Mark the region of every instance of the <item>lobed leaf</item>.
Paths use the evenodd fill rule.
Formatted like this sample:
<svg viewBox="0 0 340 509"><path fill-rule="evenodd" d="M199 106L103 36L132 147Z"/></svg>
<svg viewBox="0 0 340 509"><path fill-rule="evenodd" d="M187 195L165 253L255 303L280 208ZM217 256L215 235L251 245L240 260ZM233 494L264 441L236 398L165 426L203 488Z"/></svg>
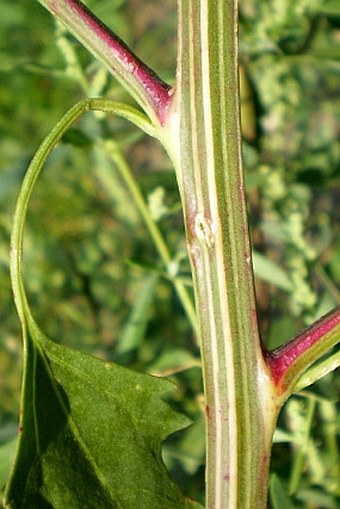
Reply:
<svg viewBox="0 0 340 509"><path fill-rule="evenodd" d="M172 509L200 507L196 503L186 498L168 476L161 454L161 443L170 434L188 425L188 419L174 412L162 398L174 385L169 381L138 373L113 363L109 363L54 343L41 332L30 318L26 338L26 351L20 440L16 460L6 492L6 507L13 509L51 508L55 509L156 508Z"/></svg>
<svg viewBox="0 0 340 509"><path fill-rule="evenodd" d="M13 225L11 259L11 272L13 291L23 331L24 349L24 366L19 443L15 461L5 495L5 505L11 509L97 509L122 508L126 509L149 508L179 509L200 506L185 497L169 476L162 460L161 443L170 434L189 424L188 419L174 412L162 398L173 386L169 381L134 372L116 364L112 364L59 345L49 340L40 330L33 319L26 298L22 273L23 230L28 203L43 164L53 148L74 121L86 111L94 109L126 114L142 126L150 126L147 120L136 110L99 99L87 99L71 108L41 144L28 170L19 196ZM142 332L138 328L132 331L134 336ZM143 310L138 310L139 318Z"/></svg>

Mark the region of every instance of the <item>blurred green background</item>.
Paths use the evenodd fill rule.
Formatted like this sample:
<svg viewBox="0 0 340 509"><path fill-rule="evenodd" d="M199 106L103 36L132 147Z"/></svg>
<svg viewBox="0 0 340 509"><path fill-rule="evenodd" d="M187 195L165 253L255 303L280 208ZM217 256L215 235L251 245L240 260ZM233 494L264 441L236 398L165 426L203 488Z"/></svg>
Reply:
<svg viewBox="0 0 340 509"><path fill-rule="evenodd" d="M144 371L171 376L179 387L172 403L193 418L195 424L184 433L171 438L164 447L164 456L171 472L188 493L202 500L204 480L204 433L201 378L196 340L175 291L168 271L163 267L129 192L103 143L113 139L137 180L173 256L172 273L186 282L191 293L190 280L179 201L174 173L161 147L124 121L100 115L88 115L71 130L50 157L31 202L25 241L25 278L32 311L43 330L56 341ZM336 0L240 0L241 99L245 165L261 331L268 348L276 347L340 302L340 184L340 3ZM22 355L19 324L12 299L9 275L9 242L14 206L25 171L41 140L70 106L88 95L130 101L122 89L88 53L60 27L36 0L0 0L0 451L0 486L6 482L17 426ZM339 508L339 373L335 373L289 401L281 416L273 450L272 489L290 491L292 497L279 507L273 498L271 507ZM176 62L176 0L88 0L87 5L131 46L136 53L170 83L174 82Z"/></svg>

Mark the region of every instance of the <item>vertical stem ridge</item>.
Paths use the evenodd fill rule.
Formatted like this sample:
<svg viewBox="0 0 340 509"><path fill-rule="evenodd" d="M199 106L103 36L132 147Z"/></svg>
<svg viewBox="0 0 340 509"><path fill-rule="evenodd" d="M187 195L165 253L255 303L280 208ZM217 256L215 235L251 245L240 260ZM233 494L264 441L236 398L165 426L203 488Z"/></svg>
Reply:
<svg viewBox="0 0 340 509"><path fill-rule="evenodd" d="M207 443L207 486L206 509L247 509L262 508L266 506L267 476L272 433L277 411L269 398L274 394L273 383L262 354L258 329L242 167L238 91L237 0L179 0L179 45L177 87L169 113L169 122L164 127L164 142L174 162L182 198L189 251L192 267L200 331L206 403Z"/></svg>

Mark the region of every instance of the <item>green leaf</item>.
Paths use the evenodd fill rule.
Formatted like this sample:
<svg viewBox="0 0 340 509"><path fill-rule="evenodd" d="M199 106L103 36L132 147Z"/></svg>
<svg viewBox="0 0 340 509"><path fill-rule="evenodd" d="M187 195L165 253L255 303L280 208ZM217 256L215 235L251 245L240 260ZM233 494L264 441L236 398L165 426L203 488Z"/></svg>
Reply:
<svg viewBox="0 0 340 509"><path fill-rule="evenodd" d="M196 473L198 469L204 465L205 451L205 423L203 414L201 414L191 427L183 435L180 439L180 447L177 443L173 444L171 442L166 444L164 450L166 460L168 465L175 465L180 460L183 467L186 472L192 475Z"/></svg>
<svg viewBox="0 0 340 509"><path fill-rule="evenodd" d="M144 286L139 293L131 312L128 320L120 336L116 350L117 360L126 357L139 347L144 338L147 325L149 318L151 306L154 296L156 285L159 279L158 274L150 274L145 280Z"/></svg>
<svg viewBox="0 0 340 509"><path fill-rule="evenodd" d="M5 493L5 504L8 509L116 509L156 508L173 509L201 507L183 495L180 489L169 477L161 457L161 444L167 436L189 424L188 419L176 413L162 398L174 386L169 381L144 374L136 373L116 364L109 363L56 344L48 339L40 330L33 319L27 302L22 275L23 230L29 200L42 166L52 149L71 124L84 112L93 109L122 113L145 127L147 123L144 117L131 108L96 99L89 99L75 105L55 127L39 148L27 172L17 203L11 242L11 274L14 296L23 331L24 351L24 365L19 442L16 458Z"/></svg>
<svg viewBox="0 0 340 509"><path fill-rule="evenodd" d="M291 502L286 490L278 476L276 474L272 474L270 481L270 497L271 505L273 509L295 509Z"/></svg>
<svg viewBox="0 0 340 509"><path fill-rule="evenodd" d="M277 264L270 260L259 252L253 252L253 262L255 273L259 278L283 290L288 291L291 289L291 283L288 276L283 269L278 266Z"/></svg>
<svg viewBox="0 0 340 509"><path fill-rule="evenodd" d="M161 443L170 434L188 424L188 419L176 413L162 399L163 395L173 388L172 382L131 371L116 364L106 362L56 344L45 337L30 318L26 340L26 352L20 442L15 465L6 493L7 507L13 509L52 508L57 509L114 508L135 509L139 507L172 509L200 507L195 503L186 498L169 477L161 458Z"/></svg>
<svg viewBox="0 0 340 509"><path fill-rule="evenodd" d="M283 429L277 428L276 427L273 438L273 443L277 443L292 442L293 438L291 434Z"/></svg>
<svg viewBox="0 0 340 509"><path fill-rule="evenodd" d="M62 140L65 143L67 143L77 147L88 147L92 145L92 141L84 132L79 129L75 128L71 128L63 135Z"/></svg>
<svg viewBox="0 0 340 509"><path fill-rule="evenodd" d="M316 488L314 489L308 489L300 490L297 496L299 501L303 503L303 507L313 507L325 509L338 509L339 507L338 498L330 493L325 493Z"/></svg>
<svg viewBox="0 0 340 509"><path fill-rule="evenodd" d="M199 358L195 357L192 353L187 350L182 349L173 347L172 349L164 349L162 353L156 358L148 368L151 373L161 373L165 371L167 377L169 372L175 372L196 367L201 368L201 362Z"/></svg>
<svg viewBox="0 0 340 509"><path fill-rule="evenodd" d="M330 16L340 16L340 5L338 0L325 0L317 9L317 11L323 14Z"/></svg>
<svg viewBox="0 0 340 509"><path fill-rule="evenodd" d="M17 443L17 439L13 439L5 443L0 446L0 489L4 486L7 480L9 474L10 468L13 462Z"/></svg>

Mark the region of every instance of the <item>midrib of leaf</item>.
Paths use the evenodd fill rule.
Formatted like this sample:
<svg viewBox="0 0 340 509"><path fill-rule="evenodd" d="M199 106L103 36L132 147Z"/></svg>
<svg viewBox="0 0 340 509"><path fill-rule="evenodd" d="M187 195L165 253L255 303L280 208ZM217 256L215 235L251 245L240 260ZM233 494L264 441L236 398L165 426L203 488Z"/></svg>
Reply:
<svg viewBox="0 0 340 509"><path fill-rule="evenodd" d="M263 403L273 392L273 385L262 355L257 322L243 177L241 163L238 87L237 38L237 2L230 0L223 2L216 0L181 0L179 4L179 57L176 94L169 112L169 123L165 127L164 143L175 165L183 203L188 244L193 274L197 308L199 319L207 412L207 508L264 508L266 496L266 477L268 469L271 438L277 411L270 402L266 408Z"/></svg>

